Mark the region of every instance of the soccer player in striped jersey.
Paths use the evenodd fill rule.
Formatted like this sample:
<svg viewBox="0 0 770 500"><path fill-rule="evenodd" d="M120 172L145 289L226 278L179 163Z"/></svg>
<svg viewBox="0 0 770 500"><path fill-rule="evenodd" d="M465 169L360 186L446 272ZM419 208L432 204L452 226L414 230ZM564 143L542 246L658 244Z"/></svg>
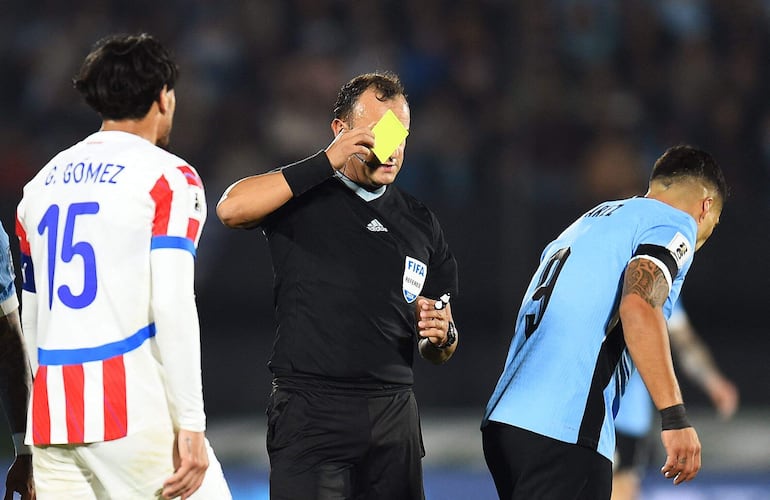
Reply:
<svg viewBox="0 0 770 500"><path fill-rule="evenodd" d="M615 447L614 419L628 378L637 368L662 416L661 439L668 455L661 472L676 484L693 479L701 467L701 450L697 434L688 421L672 363L665 320L670 314L695 253L708 239L717 224L728 192L722 171L710 155L687 145L670 148L655 162L646 196L602 203L579 218L548 245L522 301L504 370L488 403L482 423L484 453L501 499L551 498L600 500L610 498L613 454Z"/></svg>
<svg viewBox="0 0 770 500"><path fill-rule="evenodd" d="M196 249L206 217L204 189L198 173L184 160L166 151L176 103L174 89L178 71L167 50L152 36L143 34L113 36L100 40L86 58L73 84L102 119L102 129L56 155L26 186L17 210L17 234L20 240L23 276L22 318L34 375L26 441L32 445L35 482L39 498L227 498L231 497L219 464L206 439L201 376L199 326L193 284Z"/></svg>
<svg viewBox="0 0 770 500"><path fill-rule="evenodd" d="M30 447L24 444L26 421L26 413L29 396L31 376L26 352L22 335L18 308L19 304L15 284L15 276L8 235L0 223L0 401L11 430L16 457L6 476L6 489L5 498L11 498L14 492L18 492L23 500L31 500L35 498Z"/></svg>

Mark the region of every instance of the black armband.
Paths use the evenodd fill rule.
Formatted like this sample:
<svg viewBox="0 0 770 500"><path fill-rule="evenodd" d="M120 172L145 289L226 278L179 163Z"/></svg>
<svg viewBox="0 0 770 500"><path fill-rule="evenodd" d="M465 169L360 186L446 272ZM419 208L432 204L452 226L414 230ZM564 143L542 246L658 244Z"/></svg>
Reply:
<svg viewBox="0 0 770 500"><path fill-rule="evenodd" d="M662 430L675 430L692 427L687 417L684 404L677 404L664 409L660 410L661 422Z"/></svg>
<svg viewBox="0 0 770 500"><path fill-rule="evenodd" d="M281 168L281 171L292 192L294 197L299 196L314 187L320 184L334 175L334 170L331 166L324 150L322 150L314 155Z"/></svg>

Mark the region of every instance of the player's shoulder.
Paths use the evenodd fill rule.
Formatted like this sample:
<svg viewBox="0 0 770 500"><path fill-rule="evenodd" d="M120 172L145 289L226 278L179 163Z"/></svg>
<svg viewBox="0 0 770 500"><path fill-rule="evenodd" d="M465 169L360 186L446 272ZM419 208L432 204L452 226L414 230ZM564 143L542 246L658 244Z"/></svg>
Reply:
<svg viewBox="0 0 770 500"><path fill-rule="evenodd" d="M634 206L636 210L634 214L636 243L663 246L674 256L678 268L682 269L687 263L691 261L697 238L697 225L692 215L661 201L648 198L642 198L635 201Z"/></svg>
<svg viewBox="0 0 770 500"><path fill-rule="evenodd" d="M24 185L22 189L23 195L25 196L40 189L43 186L47 184L47 180L49 176L49 171L53 168L55 169L60 159L65 154L66 150L57 154L52 158L29 179Z"/></svg>
<svg viewBox="0 0 770 500"><path fill-rule="evenodd" d="M179 183L185 184L188 186L203 189L203 182L196 169L180 158L176 157L173 160L164 167L164 176Z"/></svg>
<svg viewBox="0 0 770 500"><path fill-rule="evenodd" d="M176 182L196 186L202 188L203 184L200 176L198 172L189 162L177 155L159 147L148 143L152 152L151 162L169 182Z"/></svg>
<svg viewBox="0 0 770 500"><path fill-rule="evenodd" d="M690 229L695 226L695 222L691 215L664 202L654 199L644 197L628 198L627 200L622 200L623 206L621 213L637 221L639 225L661 226L668 225L681 227L686 230Z"/></svg>
<svg viewBox="0 0 770 500"><path fill-rule="evenodd" d="M153 164L162 169L174 169L180 166L184 166L190 169L194 170L192 166L186 160L175 154L154 144L144 141L140 146L138 145L136 152L146 156Z"/></svg>

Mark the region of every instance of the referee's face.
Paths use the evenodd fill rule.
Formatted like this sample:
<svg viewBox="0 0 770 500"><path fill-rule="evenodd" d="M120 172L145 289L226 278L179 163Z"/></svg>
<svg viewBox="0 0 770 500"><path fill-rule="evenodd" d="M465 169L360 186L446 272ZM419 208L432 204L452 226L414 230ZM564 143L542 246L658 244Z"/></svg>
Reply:
<svg viewBox="0 0 770 500"><path fill-rule="evenodd" d="M381 162L371 151L366 157L354 156L349 160L345 174L354 181L363 186L375 188L393 183L401 168L403 163L406 138L396 149L387 160ZM373 127L387 111L391 110L408 131L410 125L410 112L408 104L404 96L397 96L393 99L382 101L377 98L377 93L375 89L367 89L359 98L353 110L351 121L348 125L352 128L359 127Z"/></svg>

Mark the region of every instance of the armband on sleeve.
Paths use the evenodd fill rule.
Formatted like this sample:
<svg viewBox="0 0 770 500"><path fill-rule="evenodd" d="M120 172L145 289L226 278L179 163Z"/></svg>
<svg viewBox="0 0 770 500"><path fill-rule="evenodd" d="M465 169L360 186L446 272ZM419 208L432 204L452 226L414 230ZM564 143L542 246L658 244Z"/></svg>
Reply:
<svg viewBox="0 0 770 500"><path fill-rule="evenodd" d="M638 247L632 259L644 258L650 261L660 268L664 275L670 291L673 281L679 272L679 266L676 260L669 250L665 247L655 245L645 244Z"/></svg>
<svg viewBox="0 0 770 500"><path fill-rule="evenodd" d="M286 166L281 169L282 172L295 198L333 176L334 172L324 151L322 150L312 156Z"/></svg>

